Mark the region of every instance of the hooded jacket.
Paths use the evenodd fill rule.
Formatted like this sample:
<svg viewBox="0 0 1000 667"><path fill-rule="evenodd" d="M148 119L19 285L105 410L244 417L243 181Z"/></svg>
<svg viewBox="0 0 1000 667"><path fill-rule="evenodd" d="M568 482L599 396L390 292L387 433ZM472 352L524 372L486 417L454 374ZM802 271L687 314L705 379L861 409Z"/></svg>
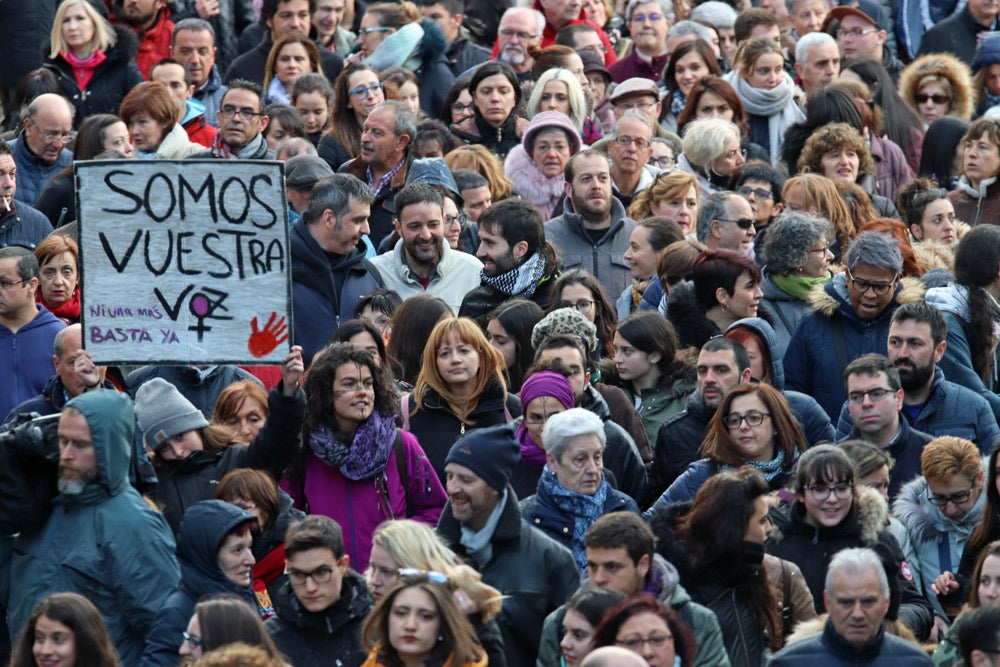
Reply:
<svg viewBox="0 0 1000 667"><path fill-rule="evenodd" d="M575 212L571 198L565 198L563 214L547 221L544 226L545 237L559 252L564 270L582 268L592 274L604 287L608 295L620 294L632 279L628 262L624 258L624 253L628 247L628 240L637 222L629 218L620 200L611 196L610 226L602 237L596 242L592 241L581 215Z"/></svg>
<svg viewBox="0 0 1000 667"><path fill-rule="evenodd" d="M944 287L934 288L927 291L926 302L941 311L947 325L946 350L938 366L950 381L963 386L979 394L988 402L996 419L1000 423L1000 396L996 393L1000 388L1000 349L994 351L994 371L992 377L985 383L975 370L971 356L971 351L965 328L969 318L968 303L968 289L955 283Z"/></svg>
<svg viewBox="0 0 1000 667"><path fill-rule="evenodd" d="M319 245L310 232L304 218L293 224L290 234L294 328L295 343L303 347L304 358L309 361L315 353L326 346L340 324L354 317L354 309L361 297L384 285L380 275L366 258L364 251L357 248L331 265L330 256Z"/></svg>
<svg viewBox="0 0 1000 667"><path fill-rule="evenodd" d="M0 378L4 378L4 390L0 395L0 414L5 416L19 404L41 393L53 372L52 358L55 337L66 325L39 303L37 315L14 333L0 322Z"/></svg>
<svg viewBox="0 0 1000 667"><path fill-rule="evenodd" d="M184 515L177 543L177 557L180 564L181 578L160 608L142 654L141 667L174 667L178 662L177 653L185 630L199 599L207 595L228 594L238 597L254 609L258 609L257 599L251 587L237 585L219 568L218 551L229 532L243 523L257 520L254 515L236 506L222 500L206 500L193 505Z"/></svg>
<svg viewBox="0 0 1000 667"><path fill-rule="evenodd" d="M293 667L312 667L318 665L360 665L368 654L363 648L361 638L361 627L374 605L374 600L363 578L353 570L348 570L343 578L340 598L321 612L311 612L304 608L295 595L289 582L284 583L273 598L276 616L267 620L265 625L280 652L289 659Z"/></svg>
<svg viewBox="0 0 1000 667"><path fill-rule="evenodd" d="M952 49L936 51L921 50L922 54L901 72L898 84L900 95L911 108L915 109L919 107L916 99L921 81L927 77L944 78L950 85L951 90L950 115L966 120L970 119L974 111L975 97L971 84L970 59L964 62L955 55L956 51Z"/></svg>
<svg viewBox="0 0 1000 667"><path fill-rule="evenodd" d="M43 65L56 77L60 93L75 107L74 127L78 127L82 120L90 115L104 113L117 115L124 97L143 79L136 65L138 47L136 35L126 27L114 26L118 42L105 52L106 59L94 70L92 78L84 90L80 90L71 64L58 54L53 58L47 57Z"/></svg>
<svg viewBox="0 0 1000 667"><path fill-rule="evenodd" d="M994 446L1000 439L1000 429L989 404L982 396L963 386L947 381L940 367L936 365L929 395L916 417L912 418L908 410L904 409L900 412L913 428L935 437L949 435L966 439L976 443L984 457L988 456ZM837 441L847 438L854 429L846 403L842 408L837 428Z"/></svg>
<svg viewBox="0 0 1000 667"><path fill-rule="evenodd" d="M54 508L47 522L37 532L20 534L15 543L10 566L10 585L7 610L12 639L17 637L35 605L50 593L72 591L87 597L100 611L123 665L138 665L146 637L154 624L154 620L180 575L173 536L163 517L147 505L128 482L134 420L132 404L126 395L111 391L87 392L67 403L85 416L90 429L98 476L78 494L61 494L54 500ZM176 648L171 663L176 664Z"/></svg>
<svg viewBox="0 0 1000 667"><path fill-rule="evenodd" d="M186 100L185 115L180 123L187 134L189 140L204 147L211 147L218 132L217 128L211 124L206 116L206 108L204 103L192 97Z"/></svg>
<svg viewBox="0 0 1000 667"><path fill-rule="evenodd" d="M563 604L579 585L579 575L572 552L523 520L514 490L508 485L499 520L491 537L492 557L480 570L483 582L499 590L505 597L502 609L497 618L503 637L509 667L529 667L535 663L545 617ZM455 553L473 563L461 541L463 527L454 516L449 501L442 512L436 532Z"/></svg>
<svg viewBox="0 0 1000 667"><path fill-rule="evenodd" d="M810 294L808 299L814 312L802 319L790 341L784 357L784 367L787 387L812 396L819 402L831 420L837 419L846 396L841 370L852 360L866 353L886 354L889 324L893 313L898 305L923 299L924 289L918 279L905 278L900 281L892 299L881 313L872 320L862 320L856 313L848 297L845 274L839 274L825 285L816 287Z"/></svg>
<svg viewBox="0 0 1000 667"><path fill-rule="evenodd" d="M937 576L946 571L956 572L969 537L979 522L986 503L986 492L980 492L977 501L961 520L956 521L942 514L941 510L927 499L928 485L925 477L918 477L904 486L893 505L893 510L908 533L918 561L909 565L920 570L920 579L923 583L924 594L934 608L936 614L946 619L954 615L954 610L948 614L931 587Z"/></svg>
<svg viewBox="0 0 1000 667"><path fill-rule="evenodd" d="M896 570L900 593L899 619L919 638L926 638L930 632L933 616L931 606L914 583L909 565L905 562L898 543L887 530L889 516L886 502L878 492L867 487L857 486L855 490L854 507L837 526L817 528L807 521L804 505L798 500L771 510L774 527L766 544L768 552L798 565L813 596L817 613L825 612L823 597L826 572L834 555L845 548L866 547L882 552L881 557L891 556Z"/></svg>
<svg viewBox="0 0 1000 667"><path fill-rule="evenodd" d="M982 223L997 224L1000 220L1000 178L985 179L981 181L978 190L972 187L964 175L959 178L957 187L947 194L955 210L956 218L965 222L974 227Z"/></svg>

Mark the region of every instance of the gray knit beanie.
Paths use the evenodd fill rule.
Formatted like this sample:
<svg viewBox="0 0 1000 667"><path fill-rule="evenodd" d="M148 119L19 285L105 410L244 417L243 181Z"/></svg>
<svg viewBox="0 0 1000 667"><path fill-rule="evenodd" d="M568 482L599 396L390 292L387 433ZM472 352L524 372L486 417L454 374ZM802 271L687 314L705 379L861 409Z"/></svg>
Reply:
<svg viewBox="0 0 1000 667"><path fill-rule="evenodd" d="M170 438L183 433L208 426L208 422L200 411L171 384L162 378L154 377L140 386L135 395L135 415L147 446L155 452L165 445Z"/></svg>

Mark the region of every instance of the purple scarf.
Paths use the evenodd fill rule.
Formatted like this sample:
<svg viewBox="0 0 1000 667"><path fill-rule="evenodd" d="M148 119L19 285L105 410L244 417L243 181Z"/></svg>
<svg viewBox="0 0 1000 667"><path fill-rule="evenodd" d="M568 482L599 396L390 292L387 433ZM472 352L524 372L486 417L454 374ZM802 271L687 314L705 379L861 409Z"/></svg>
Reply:
<svg viewBox="0 0 1000 667"><path fill-rule="evenodd" d="M516 432L516 437L520 444L521 461L527 464L533 469L541 471L546 463L546 452L532 440L523 421L518 426Z"/></svg>
<svg viewBox="0 0 1000 667"><path fill-rule="evenodd" d="M367 479L383 471L387 464L396 438L396 427L393 417L384 417L375 411L358 428L351 443L347 445L337 440L331 428L325 425L313 430L309 436L309 444L313 452L322 462L331 467L338 468L345 477L354 481Z"/></svg>

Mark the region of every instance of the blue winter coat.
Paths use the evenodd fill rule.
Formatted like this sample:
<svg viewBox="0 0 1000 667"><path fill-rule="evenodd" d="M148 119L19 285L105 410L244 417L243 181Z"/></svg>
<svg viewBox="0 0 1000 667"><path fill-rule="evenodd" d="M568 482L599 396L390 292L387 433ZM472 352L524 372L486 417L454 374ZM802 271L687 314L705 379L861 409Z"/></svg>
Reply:
<svg viewBox="0 0 1000 667"><path fill-rule="evenodd" d="M32 250L52 232L52 225L46 216L32 206L22 202L15 202L13 211L5 212L0 219L0 247L19 246Z"/></svg>
<svg viewBox="0 0 1000 667"><path fill-rule="evenodd" d="M681 502L692 501L700 488L709 478L722 471L723 466L712 459L705 458L694 462L679 476L644 514L645 518L652 518L658 507ZM792 462L787 462L785 468L768 484L773 491L781 490L790 479L798 458L798 452Z"/></svg>
<svg viewBox="0 0 1000 667"><path fill-rule="evenodd" d="M207 500L195 504L185 513L177 543L177 557L180 564L180 580L160 607L142 653L141 667L174 667L179 663L178 652L185 631L199 599L207 595L232 594L245 601L254 609L258 608L256 596L250 586L242 587L230 580L219 567L217 551L229 532L244 522L255 520L255 516L236 506L220 500ZM138 665L138 662L122 662L126 664Z"/></svg>
<svg viewBox="0 0 1000 667"><path fill-rule="evenodd" d="M3 380L3 390L0 394L0 415L6 415L19 404L40 394L55 370L52 361L55 337L66 325L43 306L38 305L38 314L15 333L0 323L0 376Z"/></svg>
<svg viewBox="0 0 1000 667"><path fill-rule="evenodd" d="M173 535L163 517L148 506L129 484L128 477L134 421L132 402L126 395L105 389L82 394L68 403L86 417L91 433L98 470L97 478L76 495L59 494L47 523L35 533L20 535L13 548L7 618L13 642L36 604L51 593L67 591L77 592L92 601L101 613L123 665L138 665L145 640L171 588L176 585L179 575ZM171 667L177 663L176 648L170 662Z"/></svg>
<svg viewBox="0 0 1000 667"><path fill-rule="evenodd" d="M845 274L839 274L823 286L815 288L808 298L814 311L801 320L792 337L784 356L786 387L815 397L832 421L837 419L846 394L841 370L851 361L864 354L871 353L886 354L889 323L898 304L921 300L925 291L919 280L904 278L898 285L894 297L880 315L871 320L863 320L858 317L848 298ZM843 354L838 353L838 340L842 340Z"/></svg>
<svg viewBox="0 0 1000 667"><path fill-rule="evenodd" d="M17 171L16 178L16 188L14 198L17 202L33 205L50 179L56 174L73 163L72 152L64 148L56 162L50 164L43 161L28 149L23 133L9 143L14 151L14 160Z"/></svg>
<svg viewBox="0 0 1000 667"><path fill-rule="evenodd" d="M792 643L775 655L768 664L769 667L800 667L806 665L824 665L824 667L859 667L869 665L892 665L896 667L930 667L934 664L924 651L914 644L891 634L886 634L883 625L874 639L860 650L855 649L841 636L834 629L829 619L824 626L823 632Z"/></svg>

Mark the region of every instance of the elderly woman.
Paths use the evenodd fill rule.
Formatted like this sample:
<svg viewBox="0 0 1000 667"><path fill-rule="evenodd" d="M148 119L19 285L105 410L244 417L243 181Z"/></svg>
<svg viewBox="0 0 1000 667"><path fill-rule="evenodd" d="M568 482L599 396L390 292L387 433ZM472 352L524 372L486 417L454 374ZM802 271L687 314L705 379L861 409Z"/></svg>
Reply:
<svg viewBox="0 0 1000 667"><path fill-rule="evenodd" d="M519 498L525 498L532 494L536 489L547 459L542 439L543 429L549 418L574 407L575 401L574 390L568 379L559 373L546 370L541 370L530 375L523 383L520 394L524 418L515 421L515 436L520 444L521 456L511 475L510 482Z"/></svg>
<svg viewBox="0 0 1000 667"><path fill-rule="evenodd" d="M552 215L552 211L564 194L565 186L564 170L571 156L580 150L582 144L580 136L572 120L563 111L551 110L540 112L534 116L525 131L522 144L514 147L507 156L504 166L506 174L512 183L517 194L538 208L542 215L542 220L548 220Z"/></svg>
<svg viewBox="0 0 1000 667"><path fill-rule="evenodd" d="M697 176L701 187L702 198L706 197L714 192L727 189L729 182L733 175L745 162L745 153L741 143L741 134L739 128L732 122L720 119L711 118L692 121L688 125L683 138L683 151L677 162L677 168Z"/></svg>
<svg viewBox="0 0 1000 667"><path fill-rule="evenodd" d="M971 125L962 139L963 152L961 174L957 187L947 194L954 206L957 217L974 227L983 222L995 223L1000 217L1000 127L1000 122L986 119L979 119Z"/></svg>
<svg viewBox="0 0 1000 667"><path fill-rule="evenodd" d="M178 107L177 102L163 83L157 82L144 82L139 84L128 93L122 103L118 114L125 123L131 136L136 158L182 159L205 148L201 145L191 142L182 125L178 121Z"/></svg>
<svg viewBox="0 0 1000 667"><path fill-rule="evenodd" d="M694 238L697 214L701 196L701 188L696 175L687 171L674 170L667 172L661 172L649 187L645 188L637 194L629 208L629 217L635 220L641 220L653 216L661 216L675 221L685 236Z"/></svg>
<svg viewBox="0 0 1000 667"><path fill-rule="evenodd" d="M819 216L803 212L790 211L781 215L770 227L763 249L764 270L761 286L763 293L762 301L774 316L775 331L781 350L785 349L799 321L811 311L810 306L806 299L811 291L818 285L823 285L831 279L830 264L835 257L829 246L835 239L832 226L829 221Z"/></svg>
<svg viewBox="0 0 1000 667"><path fill-rule="evenodd" d="M474 116L452 124L451 129L457 137L470 144L480 144L503 159L514 146L520 144L520 139L527 127L528 121L518 116L516 110L522 99L522 88L516 73L509 65L500 61L487 61L476 70L472 77L469 87L473 100Z"/></svg>
<svg viewBox="0 0 1000 667"><path fill-rule="evenodd" d="M572 551L582 576L588 570L584 536L591 525L602 515L617 511L639 511L634 499L610 487L603 473L603 455L606 439L603 421L593 413L583 408L573 408L548 417L541 435L545 450L546 464L538 483L536 494L521 501L523 521L540 529Z"/></svg>
<svg viewBox="0 0 1000 667"><path fill-rule="evenodd" d="M944 53L931 53L918 58L908 65L900 72L898 88L904 100L923 120L925 128L933 121L944 116L952 116L969 121L975 108L975 96L969 66L952 54Z"/></svg>

